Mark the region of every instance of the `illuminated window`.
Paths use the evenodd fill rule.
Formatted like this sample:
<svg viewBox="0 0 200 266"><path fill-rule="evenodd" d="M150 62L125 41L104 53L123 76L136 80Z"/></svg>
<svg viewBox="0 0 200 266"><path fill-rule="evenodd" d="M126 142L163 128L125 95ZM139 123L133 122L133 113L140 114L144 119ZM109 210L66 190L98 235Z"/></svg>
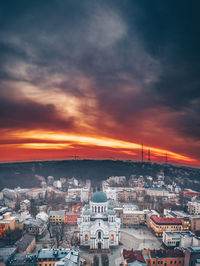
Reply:
<svg viewBox="0 0 200 266"><path fill-rule="evenodd" d="M88 235L86 233L85 237L85 241L88 241Z"/></svg>
<svg viewBox="0 0 200 266"><path fill-rule="evenodd" d="M112 242L113 240L114 242L114 235L112 233L110 238Z"/></svg>

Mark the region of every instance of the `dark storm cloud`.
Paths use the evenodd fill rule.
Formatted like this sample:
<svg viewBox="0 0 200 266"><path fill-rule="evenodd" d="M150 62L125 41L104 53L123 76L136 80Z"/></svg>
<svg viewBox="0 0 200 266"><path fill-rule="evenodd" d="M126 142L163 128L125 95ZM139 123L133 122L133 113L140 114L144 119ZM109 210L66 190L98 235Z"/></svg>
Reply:
<svg viewBox="0 0 200 266"><path fill-rule="evenodd" d="M95 94L98 112L97 119L104 117L114 121L118 127L128 128L131 133L140 129L144 120L156 120L155 111L163 108L169 115L169 118L159 118L157 123L161 123L164 130L172 127L177 134L191 138L198 138L200 128L198 116L200 112L194 101L200 102L200 81L199 77L200 69L200 37L198 30L200 24L198 16L198 12L200 5L197 0L189 5L188 1L151 1L147 0L139 1L130 0L118 1L80 1L76 0L62 1L57 0L53 1L1 1L0 21L2 26L0 33L0 82L19 81L25 81L47 91L54 86L79 98L89 97L87 93L80 88L79 76L83 76L92 81L91 90ZM27 121L23 116L22 108L27 111L27 117L33 115L35 126L43 121L50 125L54 116L59 119L54 106L40 105L35 108L35 104L12 102L14 106L9 109L17 110L19 119ZM62 79L48 81L52 76L57 74L61 75ZM2 118L10 120L10 114L4 111ZM90 110L84 105L81 110L89 114ZM36 109L43 114L39 117L34 115ZM10 102L4 102L2 106L10 106ZM169 113L174 114L172 119ZM18 71L23 67L24 71Z"/></svg>
<svg viewBox="0 0 200 266"><path fill-rule="evenodd" d="M6 99L0 99L0 129L33 129L37 128L46 129L59 129L72 130L74 127L74 123L73 118L61 119L56 111L54 106L50 104L46 105L39 104L29 100L25 101L24 100L19 102L17 101L13 101Z"/></svg>

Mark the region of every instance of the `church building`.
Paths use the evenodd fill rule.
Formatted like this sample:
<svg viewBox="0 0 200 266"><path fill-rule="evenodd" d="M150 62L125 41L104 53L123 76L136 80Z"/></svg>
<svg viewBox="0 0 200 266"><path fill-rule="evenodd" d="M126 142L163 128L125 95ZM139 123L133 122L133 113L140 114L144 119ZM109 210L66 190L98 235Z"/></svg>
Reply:
<svg viewBox="0 0 200 266"><path fill-rule="evenodd" d="M113 209L113 206L109 204L105 193L101 192L95 192L92 196L90 202L84 206L81 217L80 217L78 222L79 226L80 234L80 245L84 246L88 246L92 250L100 249L103 250L109 250L110 247L118 246L119 242L120 219L116 217L116 213Z"/></svg>

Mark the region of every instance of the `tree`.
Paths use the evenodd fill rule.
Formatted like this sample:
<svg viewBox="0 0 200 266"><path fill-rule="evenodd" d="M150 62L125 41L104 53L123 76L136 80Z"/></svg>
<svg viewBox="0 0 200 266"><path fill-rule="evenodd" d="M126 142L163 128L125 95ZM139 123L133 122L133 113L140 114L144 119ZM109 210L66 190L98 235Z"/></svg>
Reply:
<svg viewBox="0 0 200 266"><path fill-rule="evenodd" d="M109 266L109 259L107 254L101 254L102 266Z"/></svg>
<svg viewBox="0 0 200 266"><path fill-rule="evenodd" d="M95 255L93 258L93 266L99 266L99 256Z"/></svg>
<svg viewBox="0 0 200 266"><path fill-rule="evenodd" d="M64 227L65 227L64 223L61 223L57 224L49 224L47 228L48 232L49 230L50 238L54 238L54 239L56 243L56 247L59 248L61 242L63 242L63 240L68 240L68 238L66 238L67 234L64 231ZM69 244L71 240L69 237L69 242Z"/></svg>

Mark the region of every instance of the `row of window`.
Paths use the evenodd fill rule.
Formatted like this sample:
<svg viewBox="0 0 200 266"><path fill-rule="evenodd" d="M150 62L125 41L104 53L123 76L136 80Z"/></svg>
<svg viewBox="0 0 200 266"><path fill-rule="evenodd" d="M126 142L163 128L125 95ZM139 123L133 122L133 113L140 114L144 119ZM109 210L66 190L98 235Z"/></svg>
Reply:
<svg viewBox="0 0 200 266"><path fill-rule="evenodd" d="M170 264L180 264L183 262L181 260L177 261L176 260L174 261L170 261ZM164 264L164 266L166 266L168 262L163 261L165 262L161 261L157 261L157 264L162 264L160 265ZM156 264L156 261L153 261L153 264Z"/></svg>

